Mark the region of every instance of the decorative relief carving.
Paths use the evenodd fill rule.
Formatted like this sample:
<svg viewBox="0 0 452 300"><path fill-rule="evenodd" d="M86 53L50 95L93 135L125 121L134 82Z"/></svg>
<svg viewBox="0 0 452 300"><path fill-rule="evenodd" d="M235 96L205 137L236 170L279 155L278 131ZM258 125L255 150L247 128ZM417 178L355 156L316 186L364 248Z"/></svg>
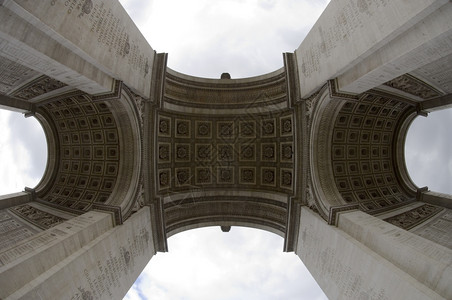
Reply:
<svg viewBox="0 0 452 300"><path fill-rule="evenodd" d="M312 114L313 108L313 100L311 99L307 99L305 102L306 107L306 111L305 113L306 117L310 118Z"/></svg>
<svg viewBox="0 0 452 300"><path fill-rule="evenodd" d="M290 116L282 118L281 117L280 124L281 122L280 126L281 136L285 136L292 135L292 117Z"/></svg>
<svg viewBox="0 0 452 300"><path fill-rule="evenodd" d="M160 162L170 162L171 156L171 145L168 143L160 143L158 147L158 153L159 157L158 158Z"/></svg>
<svg viewBox="0 0 452 300"><path fill-rule="evenodd" d="M196 184L210 184L212 181L211 176L211 172L210 168L197 168L196 171Z"/></svg>
<svg viewBox="0 0 452 300"><path fill-rule="evenodd" d="M293 144L291 143L281 143L281 161L288 161L288 162L292 161L293 155Z"/></svg>
<svg viewBox="0 0 452 300"><path fill-rule="evenodd" d="M230 184L234 183L234 171L232 167L219 167L218 170L217 180L219 184Z"/></svg>
<svg viewBox="0 0 452 300"><path fill-rule="evenodd" d="M292 187L293 178L292 171L291 169L281 169L281 177L280 175L281 181L280 185L288 188L291 189Z"/></svg>
<svg viewBox="0 0 452 300"><path fill-rule="evenodd" d="M275 127L276 129L275 120L276 119L267 119L262 121L262 127L261 125L262 132L262 136L265 137L274 137L276 132Z"/></svg>
<svg viewBox="0 0 452 300"><path fill-rule="evenodd" d="M170 187L171 173L170 169L162 169L158 171L159 188L160 190L164 189L168 189Z"/></svg>
<svg viewBox="0 0 452 300"><path fill-rule="evenodd" d="M186 120L180 120L176 119L175 127L176 133L176 137L180 137L189 138L190 136L190 121Z"/></svg>
<svg viewBox="0 0 452 300"><path fill-rule="evenodd" d="M171 134L171 119L166 117L159 116L158 127L158 135L161 136L170 136Z"/></svg>
<svg viewBox="0 0 452 300"><path fill-rule="evenodd" d="M308 184L306 188L306 196L305 194L307 206L312 209L316 208L315 200L313 194L311 186Z"/></svg>
<svg viewBox="0 0 452 300"><path fill-rule="evenodd" d="M10 60L3 56L0 60L0 94L8 94L12 91L26 82L30 80L34 77L38 76L39 73L33 70L19 64Z"/></svg>
<svg viewBox="0 0 452 300"><path fill-rule="evenodd" d="M21 221L21 218L16 216L7 209L3 209L5 210L0 210L0 253L7 249L10 249L19 242L34 235L38 230L30 226L25 222ZM6 262L2 261L4 262L0 262L0 267Z"/></svg>
<svg viewBox="0 0 452 300"><path fill-rule="evenodd" d="M364 94L359 97L359 101L349 101L344 104L335 120L332 136L331 151L332 167L337 189L346 203L363 203L362 208L366 211L389 207L409 200L398 183L392 161L392 141L398 120L408 107L408 104L389 98L372 94Z"/></svg>
<svg viewBox="0 0 452 300"><path fill-rule="evenodd" d="M175 157L176 161L190 161L190 144L176 144L175 147Z"/></svg>
<svg viewBox="0 0 452 300"><path fill-rule="evenodd" d="M119 170L119 136L116 123L108 105L103 101L93 102L90 95L83 94L47 103L44 107L55 125L58 137L61 142L59 152L61 159L56 177L57 180L51 189L42 199L63 209L88 211L94 203L106 203L116 184L116 180Z"/></svg>
<svg viewBox="0 0 452 300"><path fill-rule="evenodd" d="M241 167L240 170L240 183L247 184L254 184L256 183L255 168L249 167L250 168L245 167Z"/></svg>
<svg viewBox="0 0 452 300"><path fill-rule="evenodd" d="M255 145L253 144L251 145L241 145L240 150L240 161L254 161L256 160L255 153Z"/></svg>
<svg viewBox="0 0 452 300"><path fill-rule="evenodd" d="M212 148L211 144L197 144L195 145L196 149L196 159L202 161L210 161L212 157Z"/></svg>
<svg viewBox="0 0 452 300"><path fill-rule="evenodd" d="M217 148L218 148L218 159L221 161L230 161L234 160L234 150L232 145L228 144L219 144Z"/></svg>
<svg viewBox="0 0 452 300"><path fill-rule="evenodd" d="M190 170L189 168L180 168L175 170L176 174L176 185L179 186L189 185L191 177Z"/></svg>
<svg viewBox="0 0 452 300"><path fill-rule="evenodd" d="M421 206L410 210L398 215L384 219L386 221L394 225L404 229L408 230L422 223L438 213L443 210L443 208L435 206L429 204L425 204Z"/></svg>
<svg viewBox="0 0 452 300"><path fill-rule="evenodd" d="M23 205L17 206L10 208L10 211L14 213L22 218L27 221L43 229L47 229L59 224L66 220L62 218L43 211L27 204Z"/></svg>
<svg viewBox="0 0 452 300"><path fill-rule="evenodd" d="M34 80L25 86L18 90L13 93L13 96L24 100L28 100L35 97L39 96L52 91L66 86L66 84L54 79L44 75Z"/></svg>
<svg viewBox="0 0 452 300"><path fill-rule="evenodd" d="M127 92L131 95L133 100L134 100L137 110L138 114L140 120L141 128L143 128L144 122L144 117L145 105L146 101L145 98L142 97L135 93L131 90L127 88Z"/></svg>
<svg viewBox="0 0 452 300"><path fill-rule="evenodd" d="M419 97L423 99L428 99L441 96L443 94L433 87L421 80L409 74L404 74L389 81L383 84L388 86L402 91Z"/></svg>
<svg viewBox="0 0 452 300"><path fill-rule="evenodd" d="M262 168L261 181L262 181L261 184L264 185L275 186L276 184L276 179L275 168Z"/></svg>
<svg viewBox="0 0 452 300"><path fill-rule="evenodd" d="M232 121L226 122L222 122L220 121L216 124L218 124L218 136L223 139L226 138L232 138L234 135L234 124Z"/></svg>
<svg viewBox="0 0 452 300"><path fill-rule="evenodd" d="M264 161L273 161L273 163L276 159L276 144L274 143L263 143L261 146L261 160Z"/></svg>
<svg viewBox="0 0 452 300"><path fill-rule="evenodd" d="M165 112L159 113L158 120L164 122L163 130L159 130L157 145L160 149L162 145L174 145L172 149L165 146L157 152L159 156L156 177L163 176L164 182L160 182L159 187L162 194L173 188L175 192L192 189L197 185L202 185L202 188L214 188L221 185L240 184L246 185L246 189L268 189L291 193L294 187L292 182L294 153L292 114L291 110L269 115L244 115L226 117L222 116L219 120L211 116L172 115ZM165 178L171 174L167 170L170 166L173 179ZM174 123L174 130L169 128ZM285 123L285 130L280 130ZM170 161L166 160L169 156Z"/></svg>
<svg viewBox="0 0 452 300"><path fill-rule="evenodd" d="M133 210L133 212L136 212L140 210L145 204L144 188L143 183L141 180L138 187L137 196L137 197Z"/></svg>
<svg viewBox="0 0 452 300"><path fill-rule="evenodd" d="M194 124L196 124L196 137L199 138L211 138L212 136L212 122L198 121Z"/></svg>
<svg viewBox="0 0 452 300"><path fill-rule="evenodd" d="M253 121L244 121L239 123L240 129L240 137L248 138L255 137L255 131L256 123Z"/></svg>

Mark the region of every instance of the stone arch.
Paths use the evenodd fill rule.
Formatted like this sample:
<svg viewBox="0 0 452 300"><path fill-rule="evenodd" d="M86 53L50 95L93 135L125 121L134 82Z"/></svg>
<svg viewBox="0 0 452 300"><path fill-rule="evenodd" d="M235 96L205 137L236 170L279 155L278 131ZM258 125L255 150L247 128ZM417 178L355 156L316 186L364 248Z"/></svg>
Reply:
<svg viewBox="0 0 452 300"><path fill-rule="evenodd" d="M43 126L47 138L49 157L46 170L43 179L36 188L37 196L47 204L51 206L78 214L93 209L100 209L114 212L116 222L121 223L131 212L139 195L141 168L141 131L142 125L140 112L137 108L137 96L121 85L116 96L112 98L101 99L82 93L76 93L42 105L37 110L37 117Z"/></svg>
<svg viewBox="0 0 452 300"><path fill-rule="evenodd" d="M122 156L120 160L118 175L118 182L107 203L114 206L120 206L123 218L126 219L132 212L132 210L137 203L139 207L143 206L141 193L143 184L141 180L142 170L142 126L143 128L142 112L145 100L141 97L135 94L124 85L119 99L110 102L112 113L117 121L120 140L120 152Z"/></svg>
<svg viewBox="0 0 452 300"><path fill-rule="evenodd" d="M311 142L309 151L310 155L309 157L311 168L311 182L312 186L308 193L308 200L310 207L315 206L323 218L328 219L330 208L334 206L345 204L341 196L334 183L334 179L332 169L330 148L333 125L329 120L336 118L343 104L341 101L334 100L330 97L328 89L324 89L318 96L318 101L316 101L316 108L315 112L312 116L310 135Z"/></svg>
<svg viewBox="0 0 452 300"><path fill-rule="evenodd" d="M343 95L335 93L330 81L330 90L318 96L317 110L313 118L311 132L311 155L313 195L321 215L330 222L334 222L335 211L346 208L358 208L366 212L375 213L392 207L396 207L413 200L417 190L407 174L403 154L406 131L415 114L415 109L411 104L399 99L395 99L386 94L372 91L357 96Z"/></svg>
<svg viewBox="0 0 452 300"><path fill-rule="evenodd" d="M260 229L276 234L284 238L286 232L287 204L279 199L278 200L260 197L228 196L224 195L199 197L187 197L182 196L179 200L175 200L165 203L164 207L165 213L165 230L168 237L180 232L191 229L209 226L241 226Z"/></svg>
<svg viewBox="0 0 452 300"><path fill-rule="evenodd" d="M52 182L54 182L57 173L58 163L58 146L56 140L57 132L53 122L48 122L49 117L44 110L38 110L34 116L42 126L46 140L47 148L47 160L45 169L42 178L34 188L37 194L40 195L44 194L51 186Z"/></svg>
<svg viewBox="0 0 452 300"><path fill-rule="evenodd" d="M429 122L436 122L443 119L436 119L439 115L435 116L436 112L442 111L447 114L449 114L451 110L448 106L440 106L427 111L434 114L429 114L425 111L418 112L414 111L410 114L401 126L403 129L399 134L401 135L400 140L400 145L397 145L397 156L398 160L397 162L400 175L406 185L411 187L411 189L419 193L426 192L430 186L426 187L425 188L426 182L415 182L412 177L414 173L419 170L415 167L408 168L408 161L406 160L406 156L409 150L409 145L406 144L408 136L410 135L410 131L413 130L413 125L418 125L417 129L426 128L423 126L419 126L424 121ZM442 136L447 135L448 125L446 122L451 122L448 118L444 123L440 122L436 123L443 127L438 130L444 130ZM429 131L433 137L438 136L438 132L433 131ZM446 169L438 168L439 172L447 170L447 164L442 164ZM429 171L435 170L435 174L437 169L432 166ZM426 139L423 144L429 144L429 139ZM420 124L414 124L419 121ZM449 149L443 149L447 152ZM428 120L421 120L425 118ZM419 139L420 135L416 138ZM429 123L425 123L426 126ZM418 151L421 149L415 149Z"/></svg>
<svg viewBox="0 0 452 300"><path fill-rule="evenodd" d="M395 163L394 161L395 170L396 174L400 181L402 186L412 193L416 193L419 188L414 182L409 174L407 167L405 155L405 144L407 135L410 128L413 122L419 115L416 111L410 110L405 113L405 119L401 122L397 132L396 133L397 137L394 146L394 155Z"/></svg>

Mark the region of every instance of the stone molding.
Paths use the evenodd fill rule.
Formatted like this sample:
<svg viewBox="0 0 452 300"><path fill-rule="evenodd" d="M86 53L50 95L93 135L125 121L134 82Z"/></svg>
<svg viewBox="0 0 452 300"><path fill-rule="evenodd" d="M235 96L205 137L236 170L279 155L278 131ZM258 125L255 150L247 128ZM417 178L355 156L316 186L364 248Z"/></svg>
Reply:
<svg viewBox="0 0 452 300"><path fill-rule="evenodd" d="M65 219L41 210L28 204L21 205L9 208L9 211L20 217L22 219L44 230L52 227L64 222Z"/></svg>
<svg viewBox="0 0 452 300"><path fill-rule="evenodd" d="M67 86L67 85L57 80L52 78L45 75L43 75L29 82L25 85L16 90L12 94L12 96L23 100L29 100L33 98Z"/></svg>
<svg viewBox="0 0 452 300"><path fill-rule="evenodd" d="M410 210L394 216L384 219L384 221L388 222L394 225L403 229L408 230L418 225L423 223L435 215L444 210L443 208L439 207L429 204L425 204Z"/></svg>
<svg viewBox="0 0 452 300"><path fill-rule="evenodd" d="M420 79L408 73L403 75L402 75L391 80L383 84L396 89L397 89L409 94L416 96L425 100L441 96L444 94L432 86Z"/></svg>
<svg viewBox="0 0 452 300"><path fill-rule="evenodd" d="M228 223L233 226L237 222L253 227L270 230L278 234L283 237L286 231L287 209L287 205L281 202L269 199L249 197L240 197L218 196L214 198L194 197L183 198L177 201L171 202L165 204L165 215L166 231L169 236L182 230L199 227L202 223L219 222Z"/></svg>
<svg viewBox="0 0 452 300"><path fill-rule="evenodd" d="M286 96L286 76L283 68L274 72L261 76L235 80L233 79L206 79L188 76L168 69L166 74L165 85L164 101L173 104L181 106L186 106L194 108L214 108L218 109L223 108L247 108L267 106L287 101Z"/></svg>

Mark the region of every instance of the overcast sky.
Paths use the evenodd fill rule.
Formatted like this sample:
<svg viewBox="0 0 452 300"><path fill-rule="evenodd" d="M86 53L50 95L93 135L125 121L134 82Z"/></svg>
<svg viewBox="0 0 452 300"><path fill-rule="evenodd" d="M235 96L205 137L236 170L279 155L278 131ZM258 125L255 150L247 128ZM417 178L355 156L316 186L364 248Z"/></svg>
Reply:
<svg viewBox="0 0 452 300"><path fill-rule="evenodd" d="M315 22L329 1L273 0L254 1L244 0L199 0L195 1L169 0L147 2L140 0L121 0L124 6L156 52L168 52L168 66L176 71L201 77L219 78L222 72L229 72L233 79L260 75L274 71L283 66L283 52L294 52ZM324 294L296 255L292 253L283 253L283 238L260 230L233 227L229 233L222 233L219 227L188 231L169 238L169 253L160 253L152 259L139 279L129 292L125 299L211 300L216 299L260 299L326 299Z"/></svg>
<svg viewBox="0 0 452 300"><path fill-rule="evenodd" d="M134 0L121 0L124 6L149 42L156 51L169 53L168 67L183 73L204 77L217 78L224 72L229 72L233 78L247 77L270 72L283 67L282 52L294 52L329 1L279 0L215 0L164 0L156 1ZM169 253L159 253L153 258L128 294L125 299L188 299L326 299L297 257L292 253L282 253L282 238L263 231L233 227L229 233L224 233L218 227L185 232L169 238ZM26 186L34 187L42 176L46 159L46 147L42 129L34 118L24 119L22 115L0 110L0 195L20 191ZM406 151L407 164L415 183L419 186L427 186L433 190L452 194L452 109L431 114L428 118L417 117L407 136Z"/></svg>

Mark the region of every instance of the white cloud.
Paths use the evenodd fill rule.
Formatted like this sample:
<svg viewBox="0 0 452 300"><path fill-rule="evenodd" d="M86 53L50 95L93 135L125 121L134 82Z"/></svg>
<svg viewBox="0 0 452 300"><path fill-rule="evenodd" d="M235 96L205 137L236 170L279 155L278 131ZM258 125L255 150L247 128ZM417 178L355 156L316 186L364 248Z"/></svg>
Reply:
<svg viewBox="0 0 452 300"><path fill-rule="evenodd" d="M282 246L283 238L261 230L237 227L233 227L229 233L222 233L219 227L213 227L187 231L168 238L169 248L169 253L158 253L147 266L140 277L140 283L131 289L134 295L141 293L144 299L153 299L157 300L168 299L176 300L181 299L217 300L230 299L300 299L300 295L306 295L306 299L326 299L298 257L292 253L282 253Z"/></svg>
<svg viewBox="0 0 452 300"><path fill-rule="evenodd" d="M450 129L452 126L452 109L448 109L431 113L427 118L421 117L417 117L413 122L408 131L405 145L406 165L412 179L419 187L428 186L430 190L445 193L452 194L452 154L452 137Z"/></svg>
<svg viewBox="0 0 452 300"><path fill-rule="evenodd" d="M282 53L295 50L329 1L275 0L221 0L215 1L203 0L183 1L169 0L152 1L136 0L121 0L123 4L153 48L160 52L169 52L169 67L181 72L198 76L218 78L222 72L230 72L233 78L258 75L275 70L283 66ZM249 231L233 227L230 233L222 233L218 228L208 231L189 231L169 238L170 253L160 253L155 256L125 299L300 299L301 295L308 299L325 299L323 294L316 288L311 276L302 266L301 262L293 253L282 253L282 242L280 238L265 232ZM452 111L448 115L438 118L442 122L417 131L413 129L414 143L407 142L407 164L415 166L416 171L410 172L418 185L428 185L433 190L435 182L450 187L452 180L451 138L450 134ZM28 184L26 174L35 174L35 167L30 163L46 160L34 155L46 146L37 146L37 141L46 139L32 131L36 124L25 127L15 122L17 133L11 133L11 114L0 109L0 194L23 190L24 186L34 186L37 182ZM25 140L31 141L31 146L22 145ZM435 139L433 134L442 134L441 138ZM448 171L438 171L449 165ZM426 142L428 136L435 140ZM421 130L427 137L420 137ZM433 113L428 119L435 119Z"/></svg>
<svg viewBox="0 0 452 300"><path fill-rule="evenodd" d="M25 119L22 114L10 112L11 111L0 110L0 182L3 182L0 186L0 195L23 191L25 186L32 187L36 186L43 175L45 166L47 159L47 146L42 127L35 118L31 118Z"/></svg>
<svg viewBox="0 0 452 300"><path fill-rule="evenodd" d="M124 1L125 6L152 47L159 52L169 53L168 63L169 67L181 72L202 77L218 78L222 72L229 72L235 78L259 75L273 71L283 66L282 53L294 51L322 12L328 1L297 1L293 0L277 1L260 1L254 0L230 1L222 0L218 1L200 0L191 1L175 0L154 1L149 5L132 1ZM147 18L141 18L142 11L148 12Z"/></svg>

